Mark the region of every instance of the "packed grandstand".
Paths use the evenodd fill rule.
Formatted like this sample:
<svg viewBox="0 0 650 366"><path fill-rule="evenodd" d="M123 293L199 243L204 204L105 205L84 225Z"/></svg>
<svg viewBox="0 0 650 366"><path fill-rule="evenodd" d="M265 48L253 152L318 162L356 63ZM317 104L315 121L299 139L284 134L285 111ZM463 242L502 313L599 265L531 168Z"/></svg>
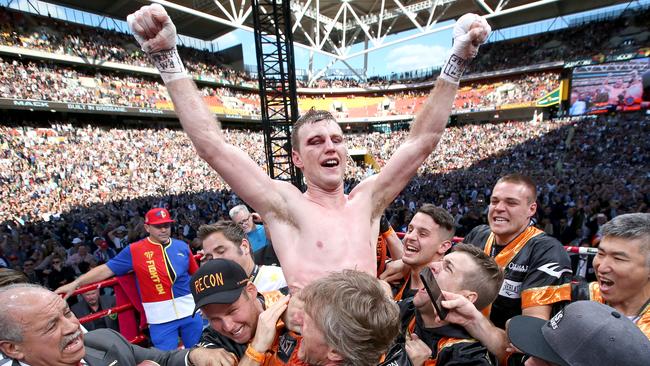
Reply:
<svg viewBox="0 0 650 366"><path fill-rule="evenodd" d="M202 245L196 234L201 225L229 218L229 209L243 202L198 154L176 120L170 95L147 57L128 34L66 22L59 19L2 7L0 11L0 206L0 264L29 274L30 279L53 289L103 262L106 258L89 256L84 267L70 260L79 240L95 252L97 237L129 243L144 238L143 214L153 207L165 207L174 215L173 236L190 244L195 253ZM384 214L395 230L405 232L418 207L429 202L452 213L457 236L463 237L478 225L486 223L491 189L499 177L514 171L528 175L538 184L536 226L566 245L578 246L599 241L602 214L608 220L624 213L650 212L650 122L641 75L650 73L650 6L601 18L587 18L563 29L484 44L461 82L452 110L452 119L437 147ZM351 156L346 163L345 188L347 193L363 179L379 172L408 135L408 125L423 106L440 71L434 69L387 77L379 76L363 80L323 78L310 85L307 81L298 81L299 108L303 113L313 108L330 111L341 122ZM259 166L267 170L257 79L246 72L221 66L221 60L209 51L180 46L180 55L210 110L222 121L226 141L244 150ZM74 269L66 278L51 279L52 257L60 257Z"/></svg>

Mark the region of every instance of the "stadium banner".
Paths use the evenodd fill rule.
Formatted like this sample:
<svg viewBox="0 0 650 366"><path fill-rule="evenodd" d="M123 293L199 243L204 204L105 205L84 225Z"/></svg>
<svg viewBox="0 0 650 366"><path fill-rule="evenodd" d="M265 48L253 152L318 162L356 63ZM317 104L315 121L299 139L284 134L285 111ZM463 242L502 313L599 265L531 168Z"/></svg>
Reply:
<svg viewBox="0 0 650 366"><path fill-rule="evenodd" d="M111 115L139 116L143 117L146 116L150 117L157 116L172 118L176 118L176 114L173 110L165 109L108 105L77 103L55 102L49 101L0 98L0 109L12 109L19 110L61 112L102 114ZM234 119L245 121L249 120L259 122L260 118L255 116L244 116L232 113L220 113L216 114L218 118L227 120Z"/></svg>
<svg viewBox="0 0 650 366"><path fill-rule="evenodd" d="M539 107L546 107L554 105L559 104L561 100L561 95L562 85L536 101L536 106Z"/></svg>
<svg viewBox="0 0 650 366"><path fill-rule="evenodd" d="M650 102L647 95L644 100L644 90L650 87L645 80L650 80L650 57L637 58L626 61L576 67L573 71L569 114L573 116L587 114L599 114L613 112L635 111L648 108Z"/></svg>

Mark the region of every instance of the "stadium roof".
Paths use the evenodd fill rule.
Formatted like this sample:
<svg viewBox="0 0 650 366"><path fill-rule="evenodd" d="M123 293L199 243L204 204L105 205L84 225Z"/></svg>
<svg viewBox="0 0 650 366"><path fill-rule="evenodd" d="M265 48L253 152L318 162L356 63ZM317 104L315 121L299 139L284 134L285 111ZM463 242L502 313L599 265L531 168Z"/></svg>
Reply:
<svg viewBox="0 0 650 366"><path fill-rule="evenodd" d="M334 0L290 0L293 14L293 40L306 48L344 62L349 59L406 40L447 29L451 25L441 26L437 23L457 18L468 12L485 15L494 30L627 2L626 0ZM251 0L47 0L50 2L114 18L122 19L143 5L155 2L165 6L181 34L205 40L212 40L237 28L253 30ZM415 29L416 33L386 42L387 35ZM367 41L367 46L361 52L351 53L349 46Z"/></svg>
<svg viewBox="0 0 650 366"><path fill-rule="evenodd" d="M465 0L291 0L291 8L294 14L294 41L313 49L340 58L342 48L367 40L373 45L381 44L385 36L416 28L421 33L432 33L438 30L436 23L460 17L469 11L487 16L494 29L498 29L630 1L624 0ZM251 0L94 0L49 0L49 2L114 18L122 19L143 5L156 2L166 7L181 34L205 40L212 40L237 28L253 30Z"/></svg>

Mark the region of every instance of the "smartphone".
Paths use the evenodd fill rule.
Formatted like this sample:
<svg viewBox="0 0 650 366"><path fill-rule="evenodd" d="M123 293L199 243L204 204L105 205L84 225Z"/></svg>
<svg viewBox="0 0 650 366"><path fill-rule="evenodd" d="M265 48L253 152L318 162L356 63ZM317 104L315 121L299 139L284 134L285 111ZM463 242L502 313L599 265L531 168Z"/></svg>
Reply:
<svg viewBox="0 0 650 366"><path fill-rule="evenodd" d="M426 267L420 272L419 276L423 283L425 289L428 294L433 305L439 318L443 320L446 318L448 311L443 307L441 303L444 299L441 291L431 269Z"/></svg>

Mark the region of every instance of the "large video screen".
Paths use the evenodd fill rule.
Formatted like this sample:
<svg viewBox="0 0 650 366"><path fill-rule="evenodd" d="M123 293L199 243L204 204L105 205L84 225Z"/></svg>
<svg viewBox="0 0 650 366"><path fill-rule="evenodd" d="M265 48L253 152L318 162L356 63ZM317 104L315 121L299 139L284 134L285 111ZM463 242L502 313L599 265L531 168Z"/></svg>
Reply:
<svg viewBox="0 0 650 366"><path fill-rule="evenodd" d="M647 108L650 103L650 58L646 57L627 61L577 67L573 70L571 96L570 101L571 105L569 115L594 114L621 111L634 111Z"/></svg>

